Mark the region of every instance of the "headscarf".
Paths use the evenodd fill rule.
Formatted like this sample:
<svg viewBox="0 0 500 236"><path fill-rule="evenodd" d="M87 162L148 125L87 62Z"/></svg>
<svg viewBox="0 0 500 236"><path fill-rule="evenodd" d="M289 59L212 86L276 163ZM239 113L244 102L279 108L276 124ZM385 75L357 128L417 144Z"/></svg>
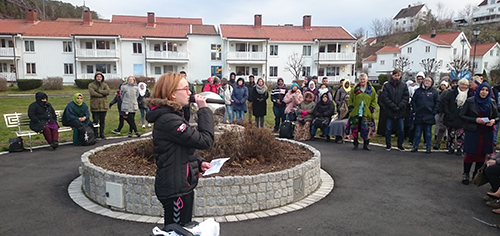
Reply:
<svg viewBox="0 0 500 236"><path fill-rule="evenodd" d="M309 81L308 85L308 89L312 91L315 91L316 87L315 83L313 82L315 81L310 80L312 81ZM313 88L311 88L311 83L313 86Z"/></svg>
<svg viewBox="0 0 500 236"><path fill-rule="evenodd" d="M47 93L46 95L44 92L38 92L35 94L36 102L42 106L46 106L47 102L42 102L41 99L48 99Z"/></svg>
<svg viewBox="0 0 500 236"><path fill-rule="evenodd" d="M139 92L140 96L145 96L147 88L147 87L146 83L142 82L141 81L138 85ZM144 89L141 89L141 85L144 85Z"/></svg>
<svg viewBox="0 0 500 236"><path fill-rule="evenodd" d="M474 96L475 96L475 101L477 105L479 112L480 110L483 114L487 115L490 113L491 105L491 86L486 82L482 82L478 87ZM487 87L489 92L486 98L481 98L480 96L480 92L483 87Z"/></svg>
<svg viewBox="0 0 500 236"><path fill-rule="evenodd" d="M83 103L83 97L82 93L75 93L73 97L73 101L77 106L81 106ZM78 96L81 96L82 98L82 100L79 104L77 101Z"/></svg>
<svg viewBox="0 0 500 236"><path fill-rule="evenodd" d="M318 88L319 94L320 98L322 95L327 93L328 92L328 88L320 88L319 90Z"/></svg>
<svg viewBox="0 0 500 236"><path fill-rule="evenodd" d="M351 90L350 82L348 80L344 80L342 83L342 87L348 94ZM349 83L349 87L347 88L345 88L345 84L348 83Z"/></svg>

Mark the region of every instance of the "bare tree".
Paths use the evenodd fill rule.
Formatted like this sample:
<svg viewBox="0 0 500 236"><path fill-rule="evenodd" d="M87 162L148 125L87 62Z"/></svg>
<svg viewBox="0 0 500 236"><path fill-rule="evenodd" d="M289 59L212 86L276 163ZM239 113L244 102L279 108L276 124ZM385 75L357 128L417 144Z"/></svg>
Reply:
<svg viewBox="0 0 500 236"><path fill-rule="evenodd" d="M384 32L383 31L383 24L381 20L379 19L375 19L371 21L371 26L370 26L374 34L378 37L378 36L382 36Z"/></svg>
<svg viewBox="0 0 500 236"><path fill-rule="evenodd" d="M353 32L353 36L354 36L359 39L359 38L363 37L365 33L363 28L361 27L357 29Z"/></svg>
<svg viewBox="0 0 500 236"><path fill-rule="evenodd" d="M393 22L391 18L386 18L382 19L382 31L383 35L389 35L393 33Z"/></svg>
<svg viewBox="0 0 500 236"><path fill-rule="evenodd" d="M447 67L451 72L452 77L458 78L462 78L463 77L467 74L469 70L471 65L469 60L456 57L448 64L447 63Z"/></svg>
<svg viewBox="0 0 500 236"><path fill-rule="evenodd" d="M462 18L469 24L471 25L474 12L478 10L478 8L476 5L472 4L467 4L458 14L458 16Z"/></svg>
<svg viewBox="0 0 500 236"><path fill-rule="evenodd" d="M426 58L428 59L424 59L419 63L422 67L426 75L434 75L441 66L441 62L436 60L435 58Z"/></svg>
<svg viewBox="0 0 500 236"><path fill-rule="evenodd" d="M296 80L300 80L299 79L303 70L304 62L304 58L303 54L299 54L295 52L292 55L288 56L288 61L287 59L285 70L290 72L293 76L295 81Z"/></svg>
<svg viewBox="0 0 500 236"><path fill-rule="evenodd" d="M396 58L395 67L395 68L400 69L403 73L408 72L409 72L410 68L409 67L411 63L408 57L402 56L400 56L397 60Z"/></svg>
<svg viewBox="0 0 500 236"><path fill-rule="evenodd" d="M438 21L441 22L447 21L452 19L453 17L453 11L451 11L447 8L445 4L441 2L438 2L436 5L436 14L435 16Z"/></svg>

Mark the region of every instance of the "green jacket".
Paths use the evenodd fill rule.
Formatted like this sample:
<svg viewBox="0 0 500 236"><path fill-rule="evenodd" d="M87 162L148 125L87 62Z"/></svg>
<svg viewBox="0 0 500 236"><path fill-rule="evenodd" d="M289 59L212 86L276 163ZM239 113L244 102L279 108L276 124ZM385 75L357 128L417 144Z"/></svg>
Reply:
<svg viewBox="0 0 500 236"><path fill-rule="evenodd" d="M348 105L349 113L349 118L355 117L359 116L359 109L361 105L362 101L364 101L363 113L363 117L373 118L373 114L375 110L375 107L377 103L377 94L373 86L368 82L365 92L362 92L358 83L351 91L349 97Z"/></svg>
<svg viewBox="0 0 500 236"><path fill-rule="evenodd" d="M92 81L94 82L90 83L88 87L90 95L90 111L95 112L100 112L107 111L108 109L108 104L107 97L110 93L110 90L108 85L103 81L102 82Z"/></svg>

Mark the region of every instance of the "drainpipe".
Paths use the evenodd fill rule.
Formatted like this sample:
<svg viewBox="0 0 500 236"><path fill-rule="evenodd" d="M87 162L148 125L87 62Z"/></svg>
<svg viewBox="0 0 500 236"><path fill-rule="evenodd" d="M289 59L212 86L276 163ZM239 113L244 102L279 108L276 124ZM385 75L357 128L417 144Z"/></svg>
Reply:
<svg viewBox="0 0 500 236"><path fill-rule="evenodd" d="M266 73L264 74L266 74L265 78L265 82L267 85L269 74L269 72L267 72L268 66L268 52L267 54L269 43L269 39L266 39L266 48L265 46L266 50L265 53L266 57L265 68Z"/></svg>
<svg viewBox="0 0 500 236"><path fill-rule="evenodd" d="M15 67L15 78L17 83L17 77L18 79L17 73L18 69L17 71L16 53L16 49L15 36L13 33L12 37L13 47L13 63Z"/></svg>
<svg viewBox="0 0 500 236"><path fill-rule="evenodd" d="M318 44L317 49L318 52L317 57L317 67L316 71L317 71L316 73L319 77L319 72L320 64L319 59L320 61L320 53L319 49L320 49L321 42L318 38L318 42L317 40Z"/></svg>
<svg viewBox="0 0 500 236"><path fill-rule="evenodd" d="M75 81L77 80L78 74L78 68L76 52L77 49L76 44L76 39L74 35L72 35L73 50L74 56L74 63L75 67L74 69ZM81 65L80 66L81 68ZM76 82L75 83L76 85Z"/></svg>
<svg viewBox="0 0 500 236"><path fill-rule="evenodd" d="M147 52L146 39L143 35L144 49L144 61L145 65L144 63L145 67L144 65L145 72L145 76L148 77L148 71L147 56Z"/></svg>

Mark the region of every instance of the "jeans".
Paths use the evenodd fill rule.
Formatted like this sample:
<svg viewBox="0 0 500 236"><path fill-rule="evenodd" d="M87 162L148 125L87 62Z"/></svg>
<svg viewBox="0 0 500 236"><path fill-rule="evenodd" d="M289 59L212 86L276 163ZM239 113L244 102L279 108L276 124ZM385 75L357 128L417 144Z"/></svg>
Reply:
<svg viewBox="0 0 500 236"><path fill-rule="evenodd" d="M494 130L493 141L493 145L496 146L498 138L498 133L499 125L500 123L496 123L494 126Z"/></svg>
<svg viewBox="0 0 500 236"><path fill-rule="evenodd" d="M422 134L423 131L424 135L424 140L426 140L426 148L430 148L431 146L431 142L428 140L432 140L432 124L415 124L415 129L414 148L418 148Z"/></svg>
<svg viewBox="0 0 500 236"><path fill-rule="evenodd" d="M142 125L146 124L144 122L145 115L149 110L149 108L139 108L141 117L141 123Z"/></svg>
<svg viewBox="0 0 500 236"><path fill-rule="evenodd" d="M275 123L273 131L275 131L279 130L280 126L281 123L284 122L285 118L285 107L281 107L273 106L273 111L275 118Z"/></svg>
<svg viewBox="0 0 500 236"><path fill-rule="evenodd" d="M330 127L328 124L327 126L323 127L325 128L319 127L322 131L324 135L329 136L329 131ZM314 125L311 125L311 134L313 138L316 134L318 128L314 127Z"/></svg>
<svg viewBox="0 0 500 236"><path fill-rule="evenodd" d="M245 111L241 110L235 110L236 116L236 121L243 123L244 119Z"/></svg>
<svg viewBox="0 0 500 236"><path fill-rule="evenodd" d="M229 122L229 123L234 121L234 114L233 107L231 105L227 105L226 103L225 108L225 114L223 118L223 122Z"/></svg>
<svg viewBox="0 0 500 236"><path fill-rule="evenodd" d="M393 123L396 123L397 133L398 138L397 143L398 147L402 147L402 146L404 139L404 120L403 118L395 119L387 118L386 123L386 129L385 134L386 146L391 147L391 138Z"/></svg>

